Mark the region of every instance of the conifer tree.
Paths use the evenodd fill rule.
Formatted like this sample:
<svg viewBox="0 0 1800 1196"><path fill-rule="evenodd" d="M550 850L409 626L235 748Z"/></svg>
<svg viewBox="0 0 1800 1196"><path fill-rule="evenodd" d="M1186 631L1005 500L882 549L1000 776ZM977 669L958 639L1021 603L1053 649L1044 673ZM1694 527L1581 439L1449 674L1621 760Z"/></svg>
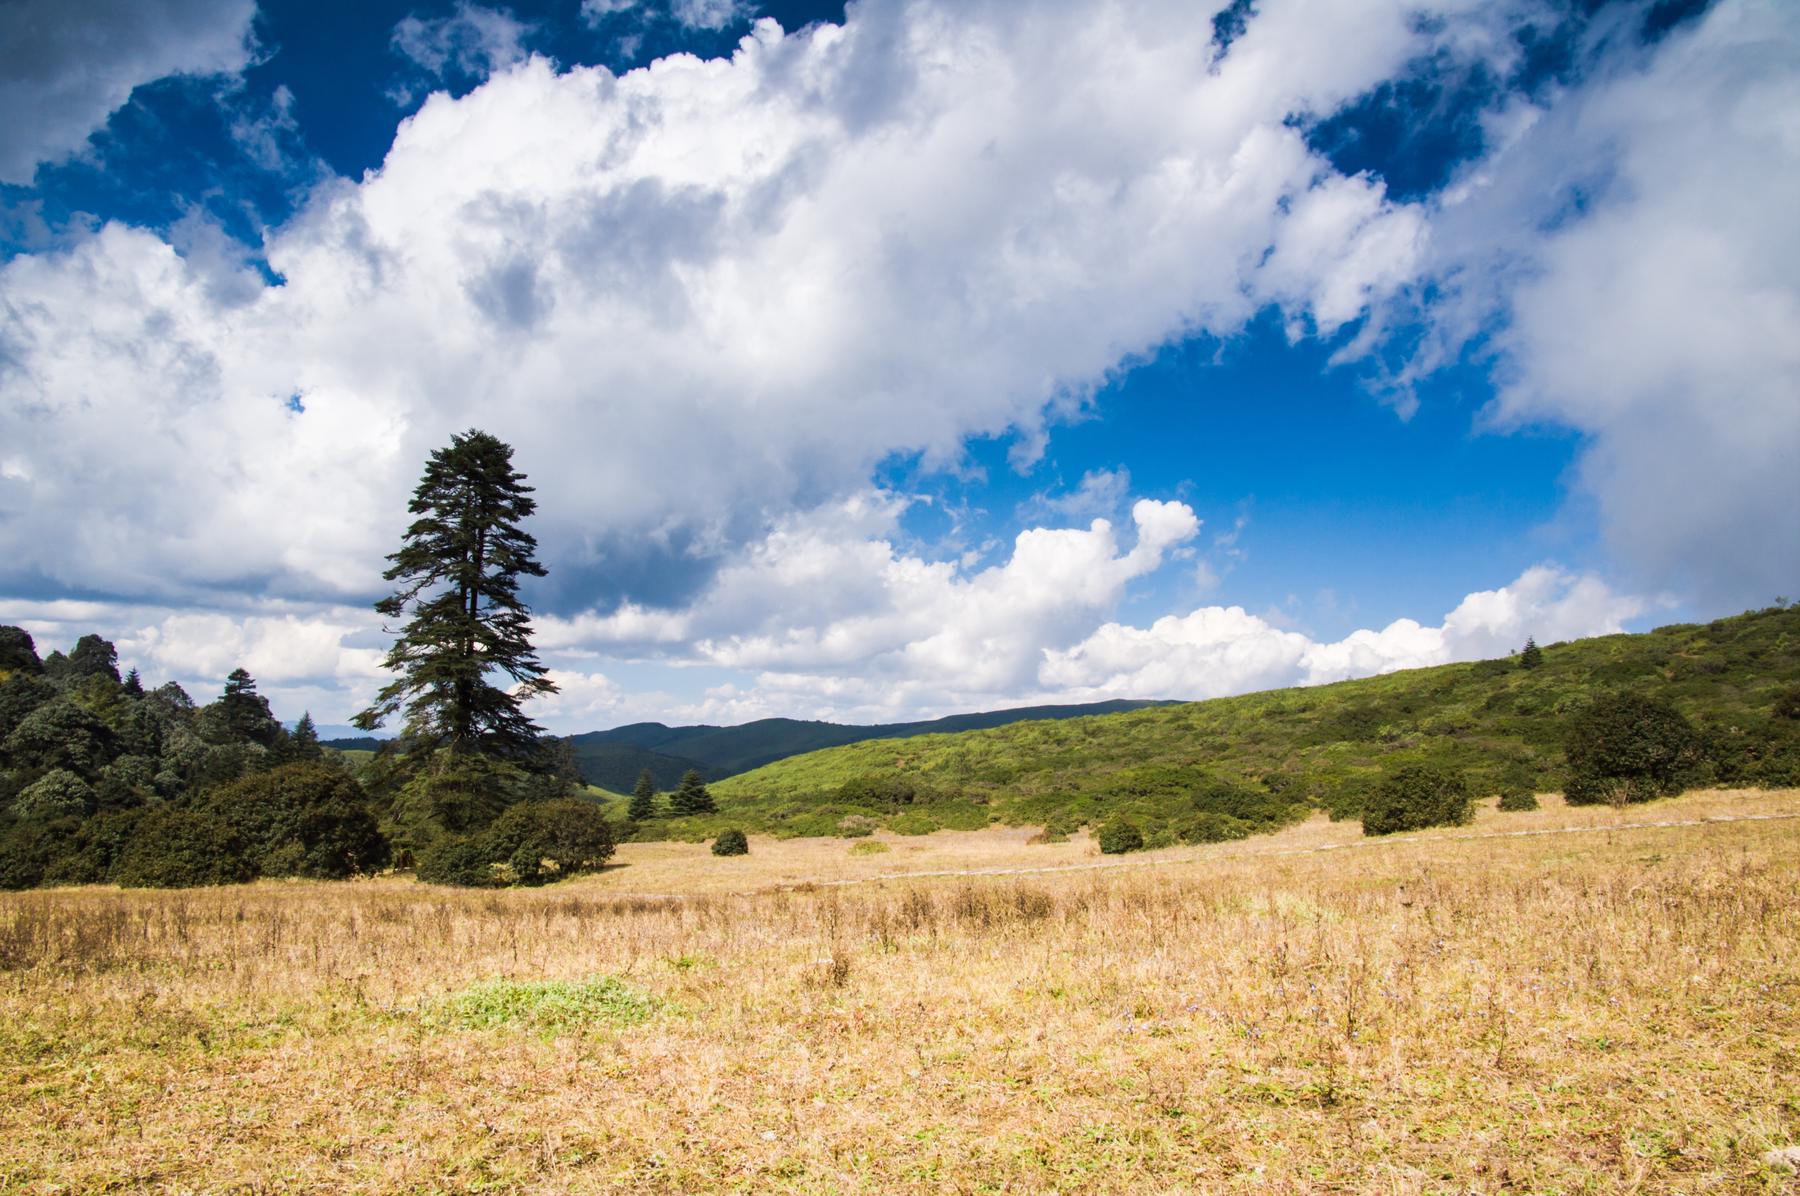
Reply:
<svg viewBox="0 0 1800 1196"><path fill-rule="evenodd" d="M670 799L671 812L677 815L687 815L716 812L717 805L697 770L689 770L684 775L678 788Z"/></svg>
<svg viewBox="0 0 1800 1196"><path fill-rule="evenodd" d="M1522 669L1534 669L1540 666L1543 660L1542 650L1537 646L1533 637L1528 636L1527 640L1519 655L1519 664Z"/></svg>
<svg viewBox="0 0 1800 1196"><path fill-rule="evenodd" d="M289 753L294 760L319 759L322 753L315 724L310 715L310 711L305 711L289 737Z"/></svg>
<svg viewBox="0 0 1800 1196"><path fill-rule="evenodd" d="M641 772L634 789L627 811L627 818L634 822L642 822L654 818L656 814L656 800L657 790L651 771L646 768Z"/></svg>
<svg viewBox="0 0 1800 1196"><path fill-rule="evenodd" d="M415 518L384 577L401 585L375 609L389 618L412 614L384 663L397 676L353 722L362 730L373 730L394 713L404 711L406 737L415 753L447 748L456 753L477 752L534 766L541 729L519 710L524 699L556 691L530 644L529 610L518 596L519 578L547 573L535 558L536 542L520 525L537 508L522 474L512 469L510 447L485 432L473 430L453 436L450 446L432 453L408 509ZM515 688L502 688L487 679L496 672L511 678Z"/></svg>
<svg viewBox="0 0 1800 1196"><path fill-rule="evenodd" d="M229 674L220 698L208 707L205 713L217 736L222 742L249 742L271 747L282 733L282 728L273 715L268 700L257 692L255 679L240 666Z"/></svg>
<svg viewBox="0 0 1800 1196"><path fill-rule="evenodd" d="M134 697L141 697L144 693L138 669L134 667L128 671L123 683L124 692Z"/></svg>

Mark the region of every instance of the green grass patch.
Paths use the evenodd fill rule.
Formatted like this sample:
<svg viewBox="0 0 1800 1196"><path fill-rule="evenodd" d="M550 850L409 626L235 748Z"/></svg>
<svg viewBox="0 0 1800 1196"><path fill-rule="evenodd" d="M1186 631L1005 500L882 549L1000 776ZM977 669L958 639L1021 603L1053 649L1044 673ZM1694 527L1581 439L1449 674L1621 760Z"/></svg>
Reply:
<svg viewBox="0 0 1800 1196"><path fill-rule="evenodd" d="M659 1003L610 976L573 981L531 981L495 980L467 988L435 1002L426 1010L429 1021L461 1029L519 1028L551 1036L596 1026L627 1027L642 1023L658 1012Z"/></svg>

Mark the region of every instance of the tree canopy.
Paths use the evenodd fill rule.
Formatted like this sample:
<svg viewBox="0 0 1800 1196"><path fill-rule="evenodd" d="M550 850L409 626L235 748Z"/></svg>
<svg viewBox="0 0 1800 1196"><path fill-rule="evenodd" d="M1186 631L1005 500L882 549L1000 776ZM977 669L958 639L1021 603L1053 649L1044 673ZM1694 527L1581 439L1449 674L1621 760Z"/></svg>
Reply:
<svg viewBox="0 0 1800 1196"><path fill-rule="evenodd" d="M519 579L547 573L535 558L536 541L521 525L536 509L523 475L512 468L512 448L487 433L472 430L453 436L450 446L432 453L408 509L415 518L383 577L400 585L375 608L386 617L410 616L384 663L397 676L353 722L370 731L397 712L405 713L405 736L416 753L446 748L530 764L538 758L540 729L520 709L524 699L557 691L531 646L529 611L519 595ZM512 679L512 689L491 683L493 673Z"/></svg>

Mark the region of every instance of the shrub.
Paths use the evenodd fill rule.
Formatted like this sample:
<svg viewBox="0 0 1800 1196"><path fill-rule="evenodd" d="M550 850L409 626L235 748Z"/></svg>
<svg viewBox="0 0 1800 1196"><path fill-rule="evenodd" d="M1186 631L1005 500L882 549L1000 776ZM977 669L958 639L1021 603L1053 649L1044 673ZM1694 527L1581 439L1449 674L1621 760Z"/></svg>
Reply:
<svg viewBox="0 0 1800 1196"><path fill-rule="evenodd" d="M890 851L889 845L885 842L878 840L864 840L851 845L848 853L853 856L863 856L886 853Z"/></svg>
<svg viewBox="0 0 1800 1196"><path fill-rule="evenodd" d="M489 862L508 865L517 884L538 885L555 876L566 876L600 868L615 850L615 835L600 806L576 797L517 804L507 809L476 841Z"/></svg>
<svg viewBox="0 0 1800 1196"><path fill-rule="evenodd" d="M749 847L743 830L733 828L721 831L712 844L711 851L716 856L737 856L749 854Z"/></svg>
<svg viewBox="0 0 1800 1196"><path fill-rule="evenodd" d="M123 886L166 888L242 883L254 879L257 871L242 836L226 821L207 811L161 806L150 809L135 825L133 836L114 865L113 880Z"/></svg>
<svg viewBox="0 0 1800 1196"><path fill-rule="evenodd" d="M1185 821L1179 828L1179 836L1183 842L1191 844L1224 842L1247 838L1252 833L1253 825L1238 818L1214 812L1203 812Z"/></svg>
<svg viewBox="0 0 1800 1196"><path fill-rule="evenodd" d="M1524 788L1508 788L1500 794L1497 806L1499 810L1512 812L1538 810L1541 805L1533 792Z"/></svg>
<svg viewBox="0 0 1800 1196"><path fill-rule="evenodd" d="M320 878L340 878L381 868L390 859L389 845L366 807L364 791L355 779L333 768L315 762L297 762L239 779L214 792L202 807L232 825L243 838L260 874L271 876L293 875Z"/></svg>
<svg viewBox="0 0 1800 1196"><path fill-rule="evenodd" d="M1122 854L1144 849L1144 838L1140 828L1133 823L1122 818L1115 818L1099 828L1095 838L1103 854Z"/></svg>
<svg viewBox="0 0 1800 1196"><path fill-rule="evenodd" d="M1800 720L1800 685L1794 685L1777 692L1771 711L1776 717L1792 720Z"/></svg>
<svg viewBox="0 0 1800 1196"><path fill-rule="evenodd" d="M419 852L415 874L418 880L425 883L466 887L488 887L497 884L495 873L484 848L472 838L457 836L444 836Z"/></svg>
<svg viewBox="0 0 1800 1196"><path fill-rule="evenodd" d="M1466 780L1459 771L1426 764L1414 764L1401 767L1386 777L1366 800L1362 815L1364 835L1381 835L1435 826L1467 824L1473 816L1473 805Z"/></svg>
<svg viewBox="0 0 1800 1196"><path fill-rule="evenodd" d="M1703 742L1688 720L1667 701L1624 691L1595 698L1575 717L1564 749L1570 774L1565 793L1570 804L1622 803L1644 801L1681 792L1694 778L1703 759Z"/></svg>

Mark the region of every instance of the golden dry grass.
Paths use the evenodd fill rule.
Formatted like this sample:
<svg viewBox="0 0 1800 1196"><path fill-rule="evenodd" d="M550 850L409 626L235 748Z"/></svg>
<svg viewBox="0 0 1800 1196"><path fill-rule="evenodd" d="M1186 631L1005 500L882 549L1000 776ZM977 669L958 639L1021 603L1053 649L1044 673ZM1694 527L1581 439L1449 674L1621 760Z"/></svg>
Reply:
<svg viewBox="0 0 1800 1196"><path fill-rule="evenodd" d="M754 843L750 858L723 861L681 844L629 846L620 869L545 890L501 893L438 891L402 880L258 886L161 894L86 888L0 897L0 1191L448 1191L1730 1192L1790 1190L1761 1154L1800 1138L1800 792L1702 794L1621 812L1560 807L1353 849L1355 826L1316 822L1256 841L1114 861L1088 855L1085 842L1029 847L1012 831L894 841L888 853L853 857L844 841ZM486 981L591 981L598 1002L513 1021ZM1085 869L1027 875L873 880L882 872L1052 866ZM1658 828L1646 822L1746 815L1782 817ZM1470 837L1575 826L1584 833ZM806 878L864 883L783 888Z"/></svg>

